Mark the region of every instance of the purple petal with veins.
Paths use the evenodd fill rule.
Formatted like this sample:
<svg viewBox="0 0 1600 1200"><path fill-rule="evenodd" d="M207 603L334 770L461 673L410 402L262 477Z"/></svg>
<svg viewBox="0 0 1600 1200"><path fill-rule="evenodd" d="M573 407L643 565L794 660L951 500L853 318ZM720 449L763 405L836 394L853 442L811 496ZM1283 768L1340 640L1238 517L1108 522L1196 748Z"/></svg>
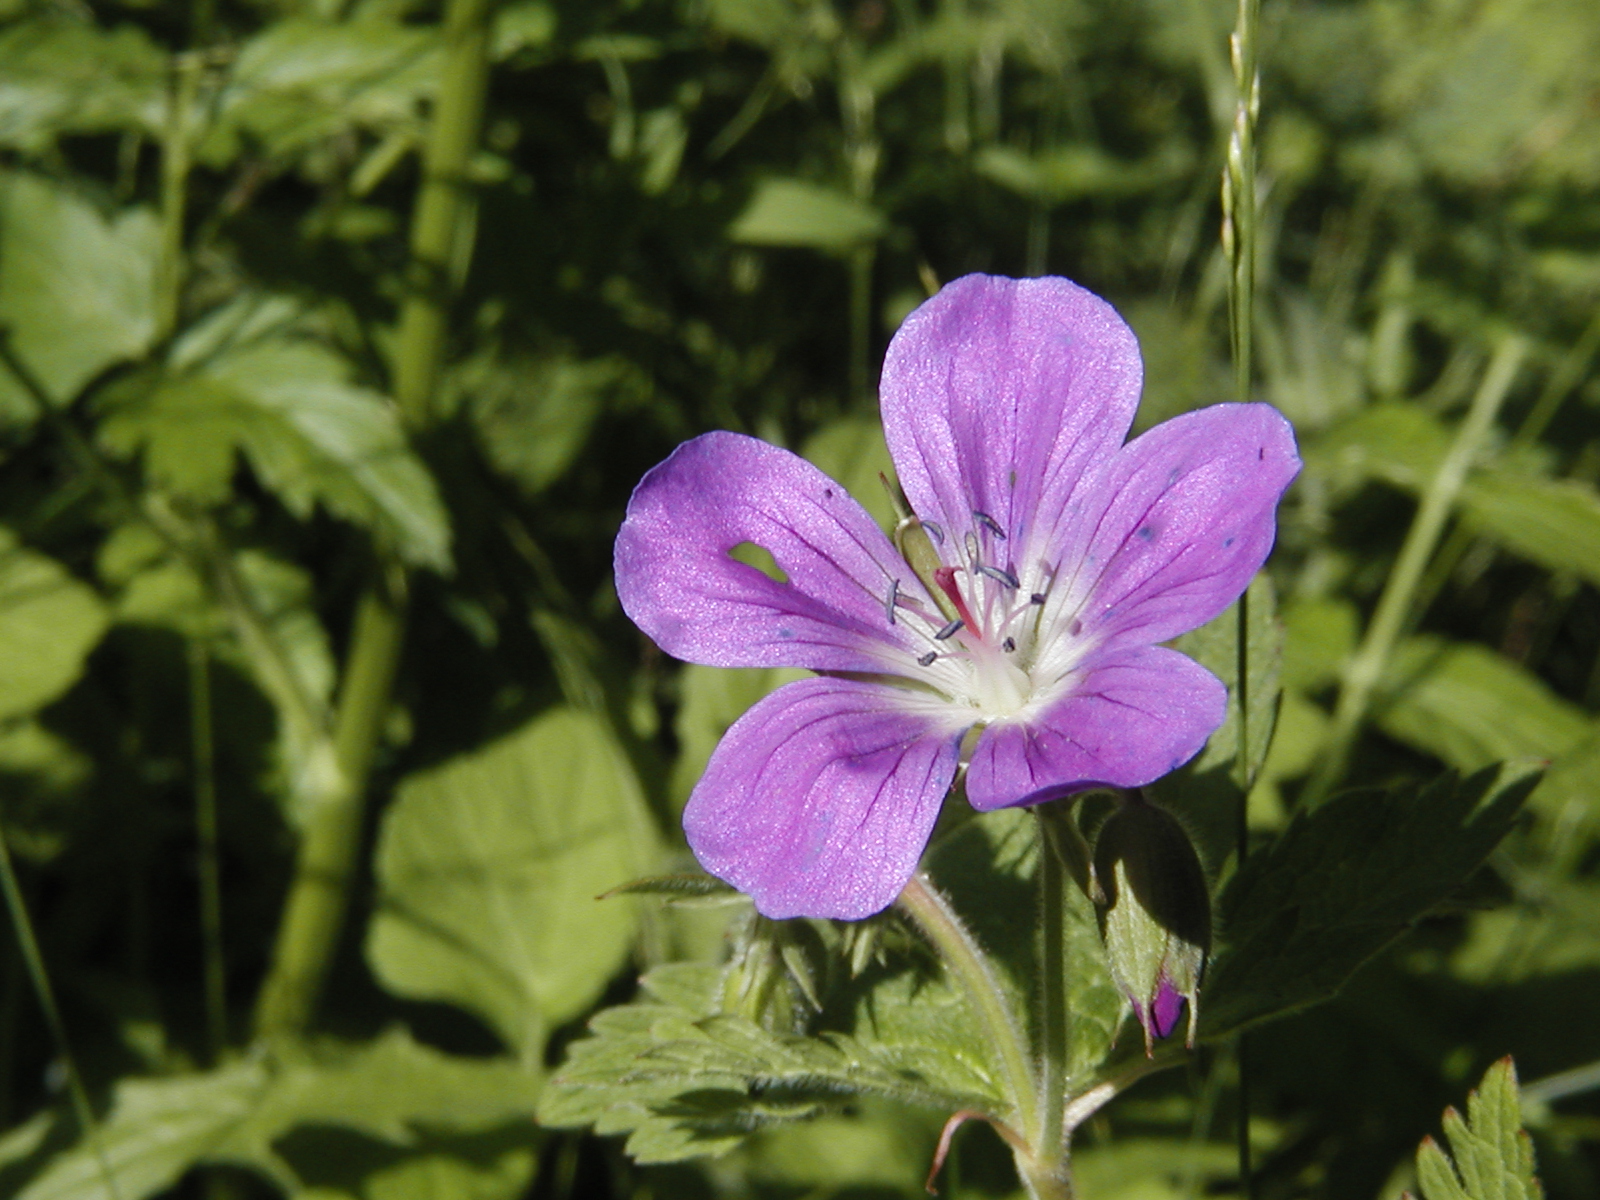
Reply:
<svg viewBox="0 0 1600 1200"><path fill-rule="evenodd" d="M691 845L706 868L751 894L765 915L863 917L888 905L913 871L966 746L968 798L981 810L1032 803L1099 784L1142 786L1189 760L1224 718L1226 691L1208 671L1160 644L1209 620L1239 596L1272 547L1277 502L1300 466L1290 425L1266 404L1227 404L1184 414L1123 445L1137 402L1142 369L1134 336L1108 304L1067 280L970 276L954 281L909 317L889 345L881 386L885 433L902 485L940 563L921 577L839 484L791 453L736 433L710 433L686 443L638 485L614 551L617 587L625 612L669 654L713 666L804 666L825 675L780 689L730 728L684 813ZM778 578L732 557L747 544L770 552Z"/></svg>

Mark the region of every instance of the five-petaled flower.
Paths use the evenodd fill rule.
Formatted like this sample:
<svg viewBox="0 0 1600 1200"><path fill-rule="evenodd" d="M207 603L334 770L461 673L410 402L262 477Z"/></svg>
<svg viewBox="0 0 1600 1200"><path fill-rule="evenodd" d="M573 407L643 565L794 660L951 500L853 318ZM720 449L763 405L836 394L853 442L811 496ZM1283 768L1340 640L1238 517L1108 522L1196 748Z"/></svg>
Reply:
<svg viewBox="0 0 1600 1200"><path fill-rule="evenodd" d="M703 867L750 895L763 915L862 918L889 906L914 872L946 794L964 762L966 798L978 810L1037 803L1097 785L1146 785L1192 758L1225 717L1226 689L1211 673L1163 643L1212 619L1240 595L1273 546L1276 503L1300 466L1290 424L1267 404L1223 404L1178 416L1123 445L1138 403L1142 367L1134 334L1106 302L1063 278L1016 280L974 275L952 282L908 318L889 345L880 390L885 433L901 486L938 559L917 571L844 488L795 454L747 436L715 431L685 443L638 484L615 546L616 583L625 612L670 655L716 667L802 667L818 673L766 696L728 729L683 812L687 840ZM776 579L728 553L749 542L768 550L786 579Z"/></svg>

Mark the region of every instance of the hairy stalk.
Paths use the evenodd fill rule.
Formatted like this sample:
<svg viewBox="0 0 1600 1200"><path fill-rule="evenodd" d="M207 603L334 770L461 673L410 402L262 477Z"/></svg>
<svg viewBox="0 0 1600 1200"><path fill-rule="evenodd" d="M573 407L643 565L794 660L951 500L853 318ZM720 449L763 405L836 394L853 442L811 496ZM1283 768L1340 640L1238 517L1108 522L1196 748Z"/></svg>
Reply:
<svg viewBox="0 0 1600 1200"><path fill-rule="evenodd" d="M946 968L954 975L985 1035L1003 1076L1001 1082L1015 1111L1016 1124L1030 1136L1039 1128L1036 1085L1029 1063L1025 1036L988 958L946 899L920 871L903 890L897 902L933 944Z"/></svg>
<svg viewBox="0 0 1600 1200"><path fill-rule="evenodd" d="M1064 1125L1069 1049L1069 1017L1066 994L1065 933L1065 902L1066 870L1044 826L1045 818L1040 815L1038 872L1041 950L1039 959L1040 1041L1038 1058L1039 1096L1039 1128L1029 1131L1039 1165L1064 1177L1067 1169L1067 1132Z"/></svg>
<svg viewBox="0 0 1600 1200"><path fill-rule="evenodd" d="M1468 413L1443 461L1428 485L1362 641L1346 669L1335 710L1333 728L1319 771L1308 783L1301 803L1312 807L1324 801L1342 777L1353 744L1383 670L1405 626L1425 570L1470 467L1484 443L1528 348L1521 337L1509 334L1500 340Z"/></svg>
<svg viewBox="0 0 1600 1200"><path fill-rule="evenodd" d="M199 861L199 903L203 943L203 979L209 1055L213 1066L221 1060L227 1044L226 986L222 918L209 653L205 643L196 637L188 645L194 790Z"/></svg>
<svg viewBox="0 0 1600 1200"><path fill-rule="evenodd" d="M68 1040L64 1024L15 872L2 822L0 822L0 884L23 961L65 1070L71 1101L83 1138L92 1146L110 1200L118 1200L119 1192L85 1088Z"/></svg>
<svg viewBox="0 0 1600 1200"><path fill-rule="evenodd" d="M469 259L474 201L467 172L477 148L487 83L491 0L448 0L444 17L445 61L423 161L423 180L413 219L410 242L411 270L408 295L401 311L393 393L404 417L413 427L425 428L431 420L431 406L442 361L448 302L454 286L453 268Z"/></svg>

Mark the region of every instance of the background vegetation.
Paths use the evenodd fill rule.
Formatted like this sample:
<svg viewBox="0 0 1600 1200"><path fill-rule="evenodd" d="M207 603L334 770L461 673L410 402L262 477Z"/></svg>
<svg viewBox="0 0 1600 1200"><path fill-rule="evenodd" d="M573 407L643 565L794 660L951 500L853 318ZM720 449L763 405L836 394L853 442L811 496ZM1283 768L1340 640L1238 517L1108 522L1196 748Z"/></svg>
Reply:
<svg viewBox="0 0 1600 1200"><path fill-rule="evenodd" d="M742 909L596 894L686 864L675 814L722 728L777 679L677 667L622 618L608 579L611 541L632 484L681 439L717 427L803 449L880 510L873 382L886 337L932 286L969 271L1065 274L1113 300L1141 336L1148 376L1141 424L1234 396L1218 191L1237 102L1222 0L505 0L2 0L0 38L0 817L10 860L0 980L0 1193L55 1198L151 1195L419 1198L918 1195L943 1114L875 1101L759 1133L718 1159L642 1168L594 1133L534 1125L543 1085L597 1004L630 999L642 968L724 957L730 921L765 1020L804 1024L804 946L756 938ZM1552 762L1522 819L1482 871L1330 1001L1253 1032L1244 1060L1218 1049L1138 1085L1079 1136L1078 1177L1089 1200L1232 1194L1242 1078L1260 1196L1391 1197L1407 1184L1414 1147L1495 1058L1514 1053L1549 1196L1600 1196L1600 800L1600 307L1600 10L1589 0L1268 0L1261 11L1253 390L1296 422L1307 467L1283 508L1271 596L1252 607L1279 673L1254 690L1278 732L1248 798L1251 831L1273 846L1298 806L1348 782L1398 787L1511 759ZM957 1197L1007 1196L1016 1186L996 1138L964 1131L943 1186ZM1227 874L1227 811L1189 797L1187 811L1214 873ZM105 1122L98 1154L78 1137L86 1106Z"/></svg>

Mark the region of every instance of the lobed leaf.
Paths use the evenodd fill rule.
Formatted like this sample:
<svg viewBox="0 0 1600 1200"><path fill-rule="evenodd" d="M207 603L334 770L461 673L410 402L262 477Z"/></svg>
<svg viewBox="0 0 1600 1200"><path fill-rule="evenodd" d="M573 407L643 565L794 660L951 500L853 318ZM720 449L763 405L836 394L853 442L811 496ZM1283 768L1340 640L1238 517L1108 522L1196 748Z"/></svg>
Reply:
<svg viewBox="0 0 1600 1200"><path fill-rule="evenodd" d="M1515 1067L1509 1056L1493 1064L1485 1074L1477 1089L1469 1093L1466 1119L1453 1108L1445 1110L1443 1124L1450 1148L1449 1154L1431 1137L1425 1138L1417 1153L1417 1175L1425 1200L1542 1200L1544 1190L1535 1175L1532 1142L1521 1126L1521 1114Z"/></svg>
<svg viewBox="0 0 1600 1200"><path fill-rule="evenodd" d="M0 721L32 712L60 696L80 677L86 659L108 626L108 615L98 595L51 558L20 546L12 532L0 525Z"/></svg>

